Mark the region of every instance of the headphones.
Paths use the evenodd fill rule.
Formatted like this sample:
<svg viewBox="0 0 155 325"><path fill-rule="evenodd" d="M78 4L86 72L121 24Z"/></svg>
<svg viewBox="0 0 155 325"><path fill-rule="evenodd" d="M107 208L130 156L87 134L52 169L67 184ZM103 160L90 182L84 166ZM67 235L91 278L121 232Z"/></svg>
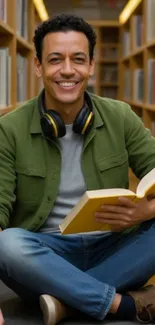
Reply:
<svg viewBox="0 0 155 325"><path fill-rule="evenodd" d="M61 117L59 113L54 110L47 110L44 103L45 93L44 89L43 89L38 98L38 104L41 116L40 122L41 124L42 130L45 136L49 138L57 137L61 137L65 136L66 132L66 129L65 124ZM90 97L87 92L85 92L84 97L85 100L85 104L81 109L77 115L74 121L72 129L76 133L83 135L89 132L93 123L94 119L94 114L92 108L92 103Z"/></svg>

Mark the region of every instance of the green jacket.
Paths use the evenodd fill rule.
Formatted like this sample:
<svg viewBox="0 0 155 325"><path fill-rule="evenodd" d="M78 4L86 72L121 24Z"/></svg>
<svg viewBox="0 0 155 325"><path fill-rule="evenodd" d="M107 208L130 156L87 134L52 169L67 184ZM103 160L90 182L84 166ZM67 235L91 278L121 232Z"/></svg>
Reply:
<svg viewBox="0 0 155 325"><path fill-rule="evenodd" d="M24 105L8 114L0 118L0 224L3 229L7 227L19 227L35 231L44 223L49 213L52 208L57 195L60 178L61 162L61 155L58 144L56 140L51 141L46 139L42 132L40 124L40 115L37 104L37 97L29 101ZM126 103L110 99L99 97L91 94L95 116L94 124L89 134L85 136L81 161L82 169L87 189L115 188L114 187L128 188L128 167L130 166L138 178L142 178L145 174L155 167L155 139L150 135L150 131L144 128L143 124Z"/></svg>

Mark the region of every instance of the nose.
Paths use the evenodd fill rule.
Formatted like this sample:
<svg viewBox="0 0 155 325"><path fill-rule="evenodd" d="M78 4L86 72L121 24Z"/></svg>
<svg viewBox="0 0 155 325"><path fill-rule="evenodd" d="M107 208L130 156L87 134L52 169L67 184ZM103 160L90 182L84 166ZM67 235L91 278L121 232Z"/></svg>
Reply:
<svg viewBox="0 0 155 325"><path fill-rule="evenodd" d="M61 69L61 74L66 76L70 76L74 75L74 72L73 65L70 59L67 58L63 61Z"/></svg>

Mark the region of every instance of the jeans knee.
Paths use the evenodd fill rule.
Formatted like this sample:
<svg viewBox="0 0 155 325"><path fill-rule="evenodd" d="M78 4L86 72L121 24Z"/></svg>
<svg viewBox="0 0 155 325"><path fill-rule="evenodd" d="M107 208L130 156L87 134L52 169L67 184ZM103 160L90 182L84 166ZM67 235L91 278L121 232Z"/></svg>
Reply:
<svg viewBox="0 0 155 325"><path fill-rule="evenodd" d="M7 260L13 260L15 263L15 260L19 260L22 252L21 251L22 236L25 231L24 229L16 228L10 228L0 232L0 267L2 263L4 265Z"/></svg>

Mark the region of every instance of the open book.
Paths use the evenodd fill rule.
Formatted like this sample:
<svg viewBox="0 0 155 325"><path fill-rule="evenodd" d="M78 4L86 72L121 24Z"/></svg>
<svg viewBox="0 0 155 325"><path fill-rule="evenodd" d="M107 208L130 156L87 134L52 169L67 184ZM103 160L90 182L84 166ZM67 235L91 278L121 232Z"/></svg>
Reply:
<svg viewBox="0 0 155 325"><path fill-rule="evenodd" d="M121 188L117 188L96 190L86 191L85 193L59 226L60 230L62 234L68 234L85 232L98 231L104 231L111 230L110 225L101 223L97 223L95 220L95 213L99 210L101 205L105 204L110 205L119 205L120 203L118 199L121 196L126 197L134 201L137 201L143 198L151 195L155 195L155 168L152 170L142 178L137 187L136 193L130 190Z"/></svg>

